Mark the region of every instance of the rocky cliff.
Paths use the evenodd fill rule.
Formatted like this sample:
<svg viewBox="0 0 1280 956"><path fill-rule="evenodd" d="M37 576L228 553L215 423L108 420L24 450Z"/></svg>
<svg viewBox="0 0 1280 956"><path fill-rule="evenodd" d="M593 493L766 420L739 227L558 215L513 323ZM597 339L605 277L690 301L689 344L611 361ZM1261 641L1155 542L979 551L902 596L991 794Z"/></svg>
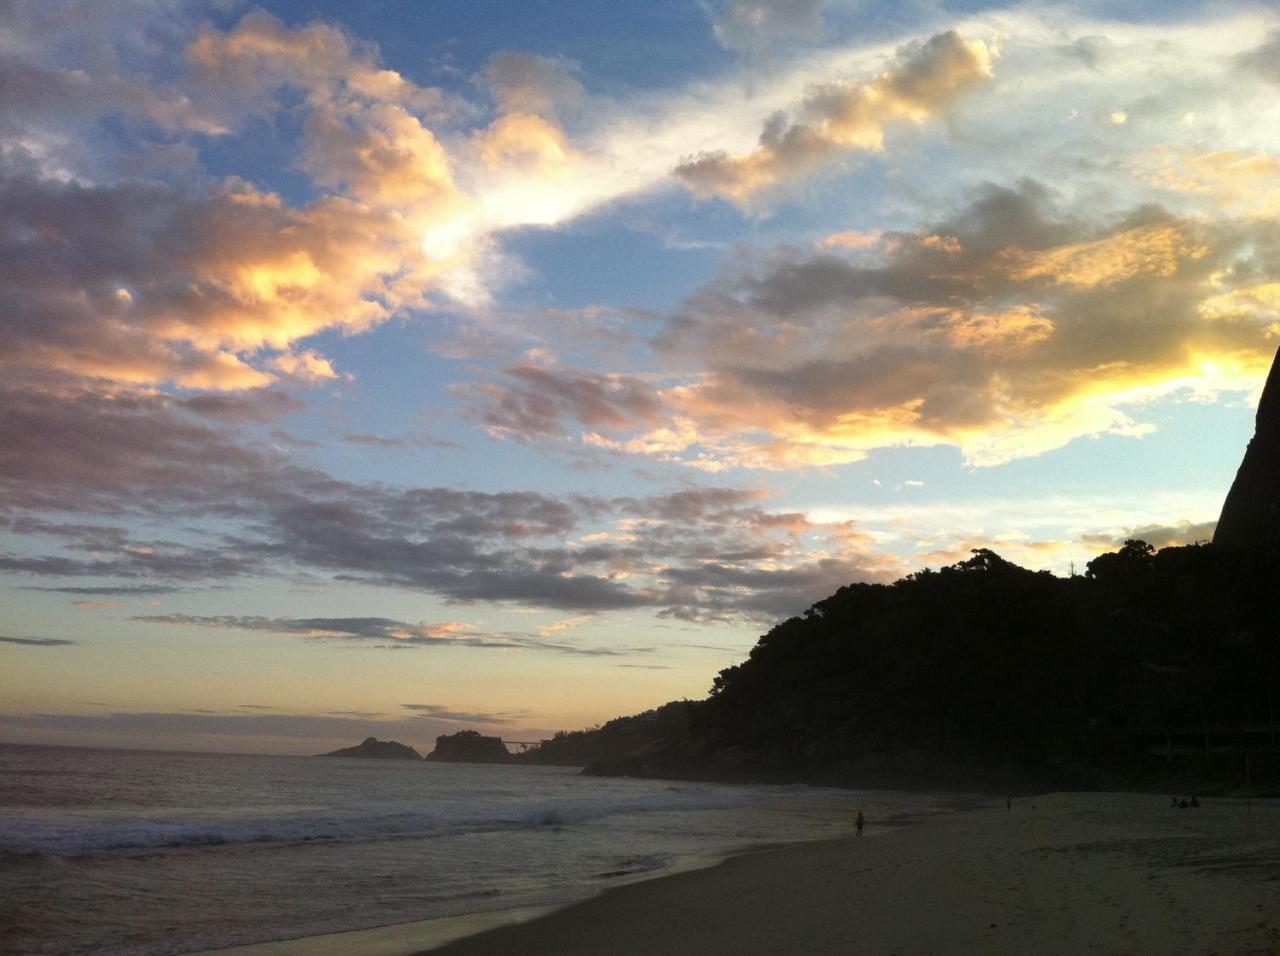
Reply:
<svg viewBox="0 0 1280 956"><path fill-rule="evenodd" d="M1236 477L1224 503L1213 540L1215 546L1236 549L1263 550L1280 549L1280 353L1278 353L1264 387L1256 418L1255 433L1247 448Z"/></svg>
<svg viewBox="0 0 1280 956"><path fill-rule="evenodd" d="M412 747L395 741L380 741L373 737L368 737L359 745L341 749L320 755L330 757L346 757L392 759L409 759L418 760L422 759L418 752Z"/></svg>
<svg viewBox="0 0 1280 956"><path fill-rule="evenodd" d="M505 763L511 760L511 755L499 737L483 736L476 731L467 730L450 735L437 736L435 749L425 758L432 761L476 763Z"/></svg>

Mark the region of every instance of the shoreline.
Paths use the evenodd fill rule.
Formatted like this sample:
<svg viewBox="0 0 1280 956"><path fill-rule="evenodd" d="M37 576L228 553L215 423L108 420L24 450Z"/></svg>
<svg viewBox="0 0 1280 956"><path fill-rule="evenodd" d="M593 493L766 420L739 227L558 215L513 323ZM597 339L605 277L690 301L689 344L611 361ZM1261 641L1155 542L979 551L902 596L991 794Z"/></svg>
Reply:
<svg viewBox="0 0 1280 956"><path fill-rule="evenodd" d="M636 875L600 888L589 896L552 904L516 905L389 924L367 928L296 937L186 952L183 956L346 956L415 956L501 928L534 921L616 891L620 891L636 885L716 868L735 858L827 841L817 840L753 845L723 852L692 854L678 859L669 869Z"/></svg>
<svg viewBox="0 0 1280 956"><path fill-rule="evenodd" d="M1007 812L1003 800L925 820L871 839L843 838L733 857L713 868L620 887L519 925L500 928L420 952L441 956L499 956L526 954L652 956L676 952L723 954L824 953L1001 954L1097 952L1238 954L1280 952L1280 914L1274 905L1274 881L1280 877L1280 803L1207 797L1199 810L1171 809L1160 795L1085 792L1022 798Z"/></svg>
<svg viewBox="0 0 1280 956"><path fill-rule="evenodd" d="M1008 812L1003 799L970 798L934 813L910 813L871 822L867 836L756 846L603 889L589 897L559 905L498 909L375 928L208 951L199 956L498 956L530 954L648 956L676 952L723 954L824 953L1001 954L1098 952L1240 954L1280 952L1280 916L1272 888L1280 878L1280 800L1203 797L1201 809L1171 809L1162 794L1081 792L1015 798Z"/></svg>
<svg viewBox="0 0 1280 956"><path fill-rule="evenodd" d="M497 930L535 922L615 893L623 893L637 886L705 873L741 859L830 843L839 843L851 836L787 842L757 843L723 851L692 854L678 858L668 869L633 875L600 887L587 896L552 904L516 905L362 928L191 951L184 956L381 956L416 956L441 950ZM976 794L922 792L917 795L939 797L939 809L930 811L912 810L895 813L875 823L868 832L868 839L881 839L932 819L970 811L983 806L988 797Z"/></svg>

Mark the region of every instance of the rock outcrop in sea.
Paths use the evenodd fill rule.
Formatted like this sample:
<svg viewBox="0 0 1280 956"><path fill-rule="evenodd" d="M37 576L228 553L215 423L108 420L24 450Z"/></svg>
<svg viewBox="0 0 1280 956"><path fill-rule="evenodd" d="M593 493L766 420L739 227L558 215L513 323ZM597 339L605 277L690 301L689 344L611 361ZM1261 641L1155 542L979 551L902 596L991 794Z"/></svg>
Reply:
<svg viewBox="0 0 1280 956"><path fill-rule="evenodd" d="M484 736L473 730L465 730L451 735L437 736L435 749L424 758L431 761L477 763L507 763L513 758L500 737Z"/></svg>
<svg viewBox="0 0 1280 956"><path fill-rule="evenodd" d="M1260 551L1280 549L1280 353L1278 353L1266 382L1256 416L1255 434L1249 443L1235 479L1224 503L1213 540L1215 547Z"/></svg>
<svg viewBox="0 0 1280 956"><path fill-rule="evenodd" d="M320 755L328 757L347 757L389 759L403 759L422 760L421 756L413 747L394 741L380 741L373 737L368 737L361 744Z"/></svg>

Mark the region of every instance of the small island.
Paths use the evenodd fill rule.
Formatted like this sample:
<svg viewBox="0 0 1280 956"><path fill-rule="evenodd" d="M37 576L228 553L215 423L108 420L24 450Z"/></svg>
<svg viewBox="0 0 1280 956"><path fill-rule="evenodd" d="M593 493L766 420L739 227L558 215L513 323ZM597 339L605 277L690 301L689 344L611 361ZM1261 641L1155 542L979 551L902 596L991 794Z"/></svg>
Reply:
<svg viewBox="0 0 1280 956"><path fill-rule="evenodd" d="M451 735L437 736L435 749L424 758L430 761L475 763L506 763L511 761L512 756L500 737L484 736L473 730L464 730Z"/></svg>
<svg viewBox="0 0 1280 956"><path fill-rule="evenodd" d="M351 747L339 749L319 756L332 757L345 757L387 759L403 759L422 760L421 756L413 747L394 741L380 741L373 737L368 737L358 745Z"/></svg>

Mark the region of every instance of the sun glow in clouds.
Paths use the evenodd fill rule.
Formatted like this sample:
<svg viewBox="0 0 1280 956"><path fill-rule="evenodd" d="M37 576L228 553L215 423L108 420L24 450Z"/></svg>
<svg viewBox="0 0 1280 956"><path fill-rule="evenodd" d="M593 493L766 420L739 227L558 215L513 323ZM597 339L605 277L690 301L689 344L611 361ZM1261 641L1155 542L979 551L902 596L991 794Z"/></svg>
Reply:
<svg viewBox="0 0 1280 956"><path fill-rule="evenodd" d="M579 22L545 8L493 13L479 34L468 4L393 5L311 19L283 0L252 9L190 0L147 19L130 6L15 4L0 11L0 74L8 78L0 127L0 558L15 615L0 690L14 713L74 713L89 699L124 712L237 706L240 693L300 713L388 713L397 700L435 699L444 714L480 714L500 695L528 739L704 692L712 675L763 628L854 580L884 580L982 545L1056 572L1131 531L1165 543L1205 534L1247 435L1259 386L1280 338L1280 104L1275 11L1230 13L1204 3L1168 10L979 5L963 16L874 4L647 4ZM157 667L144 685L132 665L141 653Z"/></svg>

